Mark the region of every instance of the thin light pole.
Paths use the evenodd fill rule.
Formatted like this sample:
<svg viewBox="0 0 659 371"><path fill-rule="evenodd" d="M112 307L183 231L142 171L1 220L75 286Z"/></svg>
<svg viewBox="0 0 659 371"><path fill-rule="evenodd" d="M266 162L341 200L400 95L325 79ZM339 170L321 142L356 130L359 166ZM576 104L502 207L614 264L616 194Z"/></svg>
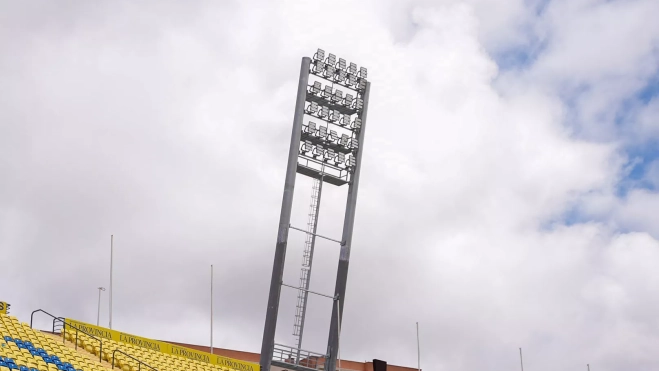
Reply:
<svg viewBox="0 0 659 371"><path fill-rule="evenodd" d="M421 369L420 364L420 350L419 331L419 324L420 323L416 322L417 341L417 345L418 361L418 371L422 370Z"/></svg>
<svg viewBox="0 0 659 371"><path fill-rule="evenodd" d="M98 300L97 319L97 326L100 326L100 317L101 299L101 292L106 290L102 287L98 287L99 292L98 295Z"/></svg>
<svg viewBox="0 0 659 371"><path fill-rule="evenodd" d="M211 265L211 278L210 287L211 291L210 296L210 309L211 313L210 318L210 353L213 354L213 265Z"/></svg>
<svg viewBox="0 0 659 371"><path fill-rule="evenodd" d="M521 371L525 370L524 369L523 364L522 352L522 348L520 347L519 349L520 357Z"/></svg>
<svg viewBox="0 0 659 371"><path fill-rule="evenodd" d="M110 275L109 296L109 328L112 329L112 304L113 282L113 235L111 235L111 247L110 268Z"/></svg>
<svg viewBox="0 0 659 371"><path fill-rule="evenodd" d="M590 371L590 367L588 363L587 366L587 371Z"/></svg>

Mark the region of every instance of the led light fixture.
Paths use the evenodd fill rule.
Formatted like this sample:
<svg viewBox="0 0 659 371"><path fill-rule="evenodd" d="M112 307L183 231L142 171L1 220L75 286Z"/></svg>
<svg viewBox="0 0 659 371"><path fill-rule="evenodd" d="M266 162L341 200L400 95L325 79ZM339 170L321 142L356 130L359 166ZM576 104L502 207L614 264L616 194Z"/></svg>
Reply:
<svg viewBox="0 0 659 371"><path fill-rule="evenodd" d="M314 153L317 155L322 156L324 153L324 149L322 145L321 144L317 144L319 145L316 145Z"/></svg>
<svg viewBox="0 0 659 371"><path fill-rule="evenodd" d="M346 94L345 99L345 106L350 107L352 106L353 100L353 95L349 94Z"/></svg>
<svg viewBox="0 0 659 371"><path fill-rule="evenodd" d="M350 119L351 119L349 114L343 114L341 119L340 124L343 126L350 126Z"/></svg>
<svg viewBox="0 0 659 371"><path fill-rule="evenodd" d="M325 52L324 50L319 48L315 54L314 55L314 60L321 61L323 61L325 58Z"/></svg>
<svg viewBox="0 0 659 371"><path fill-rule="evenodd" d="M357 65L355 63L351 62L349 65L347 72L350 74L355 75L356 75L357 71Z"/></svg>
<svg viewBox="0 0 659 371"><path fill-rule="evenodd" d="M365 67L361 67L360 70L359 74L361 78L366 79L367 77L367 69Z"/></svg>
<svg viewBox="0 0 659 371"><path fill-rule="evenodd" d="M315 102L311 102L309 106L307 108L307 112L311 114L315 114L318 110L318 104Z"/></svg>
<svg viewBox="0 0 659 371"><path fill-rule="evenodd" d="M319 129L319 136L323 138L327 137L328 132L327 131L327 127L325 126L320 126Z"/></svg>
<svg viewBox="0 0 659 371"><path fill-rule="evenodd" d="M338 67L341 70L345 70L346 68L346 60L342 58L339 58Z"/></svg>
<svg viewBox="0 0 659 371"><path fill-rule="evenodd" d="M317 95L320 93L321 89L321 84L319 81L315 81L317 82L314 82L311 89L312 93L313 93Z"/></svg>
<svg viewBox="0 0 659 371"><path fill-rule="evenodd" d="M338 135L336 131L334 130L330 130L329 139L329 141L334 142L336 142L338 139Z"/></svg>
<svg viewBox="0 0 659 371"><path fill-rule="evenodd" d="M309 134L315 134L317 130L317 126L315 122L311 122L311 120L308 125L308 126L307 130Z"/></svg>
<svg viewBox="0 0 659 371"><path fill-rule="evenodd" d="M331 116L330 115L330 119L332 122L336 122L340 119L341 115L339 111L337 110L333 110Z"/></svg>
<svg viewBox="0 0 659 371"><path fill-rule="evenodd" d="M340 140L340 144L345 147L349 146L348 145L348 142L350 138L348 135L344 134L343 133Z"/></svg>

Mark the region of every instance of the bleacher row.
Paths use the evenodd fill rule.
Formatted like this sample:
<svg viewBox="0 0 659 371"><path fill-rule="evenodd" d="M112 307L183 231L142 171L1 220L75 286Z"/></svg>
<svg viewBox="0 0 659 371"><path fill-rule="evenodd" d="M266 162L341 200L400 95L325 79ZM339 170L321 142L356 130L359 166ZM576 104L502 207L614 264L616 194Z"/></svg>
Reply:
<svg viewBox="0 0 659 371"><path fill-rule="evenodd" d="M197 371L235 371L233 369L156 351L129 344L107 339L102 339L102 351L98 341L78 331L77 342L78 350L72 349L54 337L33 329L26 323L21 323L14 317L0 314L0 371L104 371L112 366L113 351L117 350L139 360L142 364L137 361L118 352L114 353L114 366L119 368L123 371L148 371L150 367L158 371L172 371L176 370ZM61 333L69 343L75 343L76 339L76 331L67 326L67 330Z"/></svg>

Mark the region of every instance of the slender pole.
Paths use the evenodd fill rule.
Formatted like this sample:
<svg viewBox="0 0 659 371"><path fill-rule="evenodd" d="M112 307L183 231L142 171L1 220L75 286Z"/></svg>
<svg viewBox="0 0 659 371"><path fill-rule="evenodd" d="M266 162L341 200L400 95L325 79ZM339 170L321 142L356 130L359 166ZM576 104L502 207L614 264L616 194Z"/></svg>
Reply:
<svg viewBox="0 0 659 371"><path fill-rule="evenodd" d="M590 367L588 363L587 366L587 371L590 371Z"/></svg>
<svg viewBox="0 0 659 371"><path fill-rule="evenodd" d="M283 275L291 216L298 158L306 97L310 68L311 58L302 57L293 123L282 202L270 287L260 357L260 371L270 371L274 350L274 344Z"/></svg>
<svg viewBox="0 0 659 371"><path fill-rule="evenodd" d="M97 326L100 326L100 316L101 298L101 292L106 290L102 287L98 287L99 292L98 293L98 300L97 319Z"/></svg>
<svg viewBox="0 0 659 371"><path fill-rule="evenodd" d="M210 286L211 292L210 296L211 300L210 307L211 314L210 319L210 353L213 354L213 265L211 265L211 281Z"/></svg>
<svg viewBox="0 0 659 371"><path fill-rule="evenodd" d="M416 322L417 340L417 344L418 362L418 371L421 371L420 362L420 350L419 331L419 324L420 323Z"/></svg>
<svg viewBox="0 0 659 371"><path fill-rule="evenodd" d="M111 235L111 244L110 275L109 296L109 328L112 329L112 304L113 282L113 235Z"/></svg>
<svg viewBox="0 0 659 371"><path fill-rule="evenodd" d="M524 369L523 364L522 349L520 346L519 351L520 355L521 371L525 370Z"/></svg>

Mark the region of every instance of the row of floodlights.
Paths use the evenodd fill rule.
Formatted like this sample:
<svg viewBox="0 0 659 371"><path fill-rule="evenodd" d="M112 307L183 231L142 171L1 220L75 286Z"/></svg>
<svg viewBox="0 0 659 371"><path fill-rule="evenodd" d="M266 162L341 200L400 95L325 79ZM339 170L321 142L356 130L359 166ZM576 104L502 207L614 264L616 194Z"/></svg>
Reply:
<svg viewBox="0 0 659 371"><path fill-rule="evenodd" d="M308 154L320 157L324 160L333 162L336 166L343 164L352 169L356 164L356 160L354 155L350 155L346 156L345 154L340 152L336 152L330 148L326 149L322 144L313 145L310 141L305 141L302 146L302 152Z"/></svg>
<svg viewBox="0 0 659 371"><path fill-rule="evenodd" d="M317 128L316 122L309 122L308 126L305 128L307 133L313 136L319 137L332 144L338 144L346 148L354 150L358 150L358 138L353 138L343 133L340 138L335 130L328 130L326 126L321 126Z"/></svg>
<svg viewBox="0 0 659 371"><path fill-rule="evenodd" d="M315 95L322 97L335 104L341 105L359 111L363 110L363 99L361 98L354 99L353 95L348 93L343 98L343 92L337 88L334 92L332 85L325 85L324 89L321 89L322 85L319 81L315 81L310 87L309 91Z"/></svg>
<svg viewBox="0 0 659 371"><path fill-rule="evenodd" d="M367 70L365 67L360 67L357 73L357 65L353 63L346 64L346 60L342 58L338 58L338 62L335 55L331 53L325 59L325 51L319 48L313 57L314 61L314 72L316 73L335 80L341 83L345 83L350 86L353 86L360 90L364 90L366 86Z"/></svg>
<svg viewBox="0 0 659 371"><path fill-rule="evenodd" d="M362 124L362 120L360 118L356 117L354 121L351 122L351 115L347 114L343 114L336 110L331 110L331 112L327 106L319 106L316 102L312 102L307 106L306 111L309 115L313 115L317 116L322 119L326 120L333 123L337 123L342 126L357 129L357 130L361 129Z"/></svg>

